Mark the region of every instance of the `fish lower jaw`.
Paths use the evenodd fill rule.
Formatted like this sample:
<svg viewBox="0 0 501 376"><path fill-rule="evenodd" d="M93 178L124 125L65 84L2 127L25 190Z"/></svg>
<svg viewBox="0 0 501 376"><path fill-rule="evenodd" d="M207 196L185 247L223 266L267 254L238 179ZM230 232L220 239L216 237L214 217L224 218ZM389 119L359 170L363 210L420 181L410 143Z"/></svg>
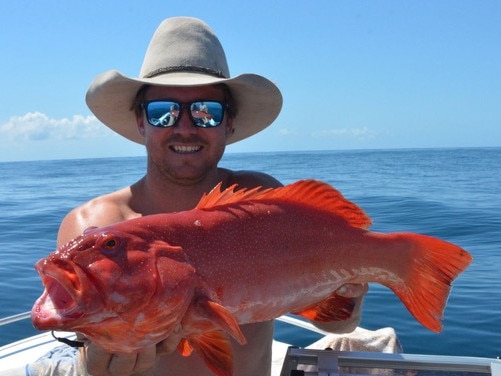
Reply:
<svg viewBox="0 0 501 376"><path fill-rule="evenodd" d="M67 330L66 324L69 322L74 322L82 317L83 313L79 310L77 305L74 304L63 309L56 307L49 294L45 294L37 300L31 311L31 317L32 323L37 330Z"/></svg>
<svg viewBox="0 0 501 376"><path fill-rule="evenodd" d="M33 324L36 328L41 330L56 329L63 329L66 322L76 320L83 316L78 304L62 284L55 279L49 276L45 276L44 280L45 290L42 295L35 303L32 309L31 316Z"/></svg>

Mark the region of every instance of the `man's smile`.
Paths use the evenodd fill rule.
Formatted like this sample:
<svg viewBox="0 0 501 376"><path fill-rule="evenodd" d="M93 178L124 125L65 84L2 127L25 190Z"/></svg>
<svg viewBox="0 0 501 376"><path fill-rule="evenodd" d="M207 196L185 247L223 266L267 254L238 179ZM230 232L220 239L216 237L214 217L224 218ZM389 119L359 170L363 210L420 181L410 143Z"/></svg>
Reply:
<svg viewBox="0 0 501 376"><path fill-rule="evenodd" d="M170 148L173 151L180 154L195 153L199 151L203 148L201 145L171 145Z"/></svg>

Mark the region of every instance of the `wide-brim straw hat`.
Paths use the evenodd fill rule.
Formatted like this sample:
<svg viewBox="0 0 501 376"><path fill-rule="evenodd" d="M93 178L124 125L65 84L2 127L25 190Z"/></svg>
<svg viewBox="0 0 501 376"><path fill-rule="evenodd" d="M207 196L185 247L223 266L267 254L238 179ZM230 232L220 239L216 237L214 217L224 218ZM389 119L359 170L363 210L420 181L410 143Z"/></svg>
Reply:
<svg viewBox="0 0 501 376"><path fill-rule="evenodd" d="M233 122L234 133L226 139L228 144L244 139L262 130L271 124L279 114L282 104L282 96L276 85L264 77L254 74L242 74L231 78L225 54L221 44L212 29L205 23L199 19L187 17L175 17L164 20L156 30L146 52L139 78L130 78L115 70L109 70L96 77L87 91L86 102L90 109L101 122L119 134L137 143L144 144L144 140L138 131L135 113L131 108L138 91L143 85L188 86L201 86L221 83L227 85L230 89L237 112Z"/></svg>

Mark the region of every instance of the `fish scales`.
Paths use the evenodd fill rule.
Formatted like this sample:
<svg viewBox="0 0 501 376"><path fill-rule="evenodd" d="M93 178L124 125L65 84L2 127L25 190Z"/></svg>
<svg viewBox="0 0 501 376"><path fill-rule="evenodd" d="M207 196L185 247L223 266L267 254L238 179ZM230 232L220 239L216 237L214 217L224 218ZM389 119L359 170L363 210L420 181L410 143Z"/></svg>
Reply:
<svg viewBox="0 0 501 376"><path fill-rule="evenodd" d="M275 189L236 190L235 185L221 192L220 185L202 198L194 210L146 216L100 228L90 228L79 237L38 262L36 266L46 290L32 308L32 320L35 328L79 331L99 345L113 352L133 352L163 340L181 323L183 337L177 349L186 357L196 350L216 376L232 375L231 351L227 336L231 336L244 346L246 340L238 325L269 320L291 312L315 321L334 321L349 318L354 302L334 293L344 283L379 283L391 289L420 323L434 332L441 330L441 321L452 281L471 263L471 256L459 246L429 236L407 233L382 234L368 231L371 220L358 206L347 200L334 188L323 182L308 180Z"/></svg>

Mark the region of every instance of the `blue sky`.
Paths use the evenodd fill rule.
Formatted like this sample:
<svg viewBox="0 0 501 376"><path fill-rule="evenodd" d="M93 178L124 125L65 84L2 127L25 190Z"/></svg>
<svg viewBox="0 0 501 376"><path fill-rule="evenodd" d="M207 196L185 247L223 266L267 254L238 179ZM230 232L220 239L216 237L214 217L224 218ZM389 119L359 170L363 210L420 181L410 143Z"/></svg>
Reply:
<svg viewBox="0 0 501 376"><path fill-rule="evenodd" d="M152 33L164 18L185 15L202 18L215 30L225 48L232 75L243 73L258 73L274 81L284 94L284 105L281 114L272 126L255 136L228 147L228 152L438 147L470 147L501 146L501 4L498 0L342 1L331 0L298 2L265 0L243 1L101 1L40 1L1 1L0 52L0 81L2 85L0 113L0 161L144 155L144 148L114 134L96 120L85 105L84 95L94 76L109 69L116 69L130 76L137 76Z"/></svg>

